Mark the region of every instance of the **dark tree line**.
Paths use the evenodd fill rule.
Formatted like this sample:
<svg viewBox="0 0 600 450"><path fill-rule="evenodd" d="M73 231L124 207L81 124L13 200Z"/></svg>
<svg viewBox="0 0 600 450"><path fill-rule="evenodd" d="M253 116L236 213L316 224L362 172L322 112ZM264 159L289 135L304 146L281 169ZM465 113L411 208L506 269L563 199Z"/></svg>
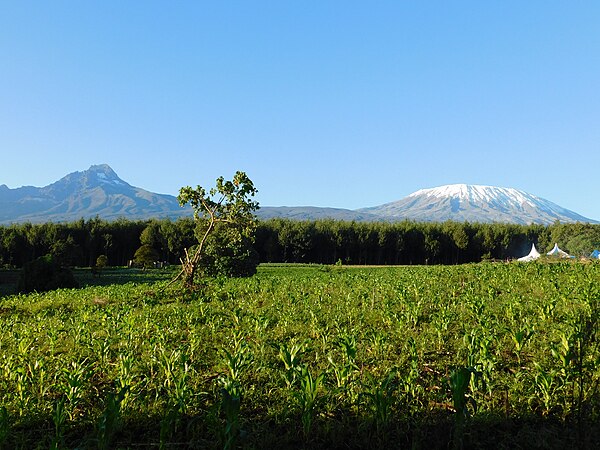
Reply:
<svg viewBox="0 0 600 450"><path fill-rule="evenodd" d="M121 220L108 222L97 218L69 223L17 224L0 227L0 266L21 267L27 262L48 254L60 259L65 265L87 267L95 265L98 256L105 255L110 266L126 265L133 258L136 251L142 244L149 244L157 250L160 260L176 262L180 255L180 250L194 243L194 225L191 219L174 222L167 220L137 221Z"/></svg>
<svg viewBox="0 0 600 450"><path fill-rule="evenodd" d="M345 264L374 264L378 265L401 264L457 264L492 259L501 260L518 257L528 253L533 242L541 252L550 250L555 241L565 250L576 256L585 255L600 246L600 225L580 224L527 225L462 223L453 222L435 223L420 223L408 221L393 223L364 223L327 220L313 221L299 221L274 219L259 222L254 246L263 262L292 262L333 264L339 261ZM135 221L121 220L109 222L100 219L82 220L73 223L19 224L0 226L0 266L21 267L27 262L48 254L60 259L67 265L84 267L93 266L100 255L106 255L110 266L125 266L141 245L148 245L155 249L160 260L178 264L185 250L198 242L194 234L195 225L192 217L175 221L165 220Z"/></svg>
<svg viewBox="0 0 600 450"><path fill-rule="evenodd" d="M474 224L453 222L435 223L422 223L407 221L392 223L366 223L333 221L327 220L312 222L304 222L275 219L260 224L255 242L262 261L279 262L298 262L332 264L340 261L345 264L372 265L416 264L456 264L480 261L484 259L503 259L518 256L529 251L532 242L547 242L551 233L547 227L536 225L524 226L505 224Z"/></svg>

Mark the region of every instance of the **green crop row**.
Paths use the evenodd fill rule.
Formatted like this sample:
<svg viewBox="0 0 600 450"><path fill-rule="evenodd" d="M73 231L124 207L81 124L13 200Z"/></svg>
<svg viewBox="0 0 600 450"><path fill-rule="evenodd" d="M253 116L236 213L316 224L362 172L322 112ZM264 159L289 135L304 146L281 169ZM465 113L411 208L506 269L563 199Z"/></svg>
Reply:
<svg viewBox="0 0 600 450"><path fill-rule="evenodd" d="M193 294L168 287L165 281L89 287L36 294L0 298L0 448L287 448L434 447L595 447L599 444L600 378L599 320L600 316L600 264L547 263L369 268L322 266L262 266L252 279L210 279Z"/></svg>

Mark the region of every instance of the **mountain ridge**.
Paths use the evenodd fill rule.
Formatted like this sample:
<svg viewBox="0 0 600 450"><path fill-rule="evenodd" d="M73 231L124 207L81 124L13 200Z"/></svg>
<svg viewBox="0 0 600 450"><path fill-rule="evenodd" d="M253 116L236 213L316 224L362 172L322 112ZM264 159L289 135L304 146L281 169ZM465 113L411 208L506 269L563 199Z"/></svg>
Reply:
<svg viewBox="0 0 600 450"><path fill-rule="evenodd" d="M421 189L412 193L400 200L373 207L359 209L358 211L393 218L404 218L409 216L412 220L434 222L449 220L476 222L499 222L525 224L533 223L550 224L556 221L567 222L580 222L597 223L592 220L547 200L517 189L482 185L453 184L431 188Z"/></svg>
<svg viewBox="0 0 600 450"><path fill-rule="evenodd" d="M271 206L261 207L256 215L261 219L280 218L296 220L317 220L326 219L365 222L390 222L406 220L433 222L439 222L447 220L490 223L497 222L526 224L533 223L549 224L557 221L599 223L549 201L517 189L478 185L454 184L418 190L400 200L357 210L308 206ZM141 220L153 218L168 218L173 219L192 215L191 207L181 207L175 196L155 193L131 185L120 178L108 164L97 164L84 171L69 173L59 180L44 187L24 186L12 190L4 184L0 185L0 224L19 223L63 222L98 217L107 220L114 220L122 217L133 220Z"/></svg>
<svg viewBox="0 0 600 450"><path fill-rule="evenodd" d="M133 219L146 219L151 217L164 218L177 218L191 213L191 209L181 208L174 196L153 193L144 189L132 186L124 181L106 164L93 165L86 171L70 173L55 182L40 188L29 186L14 189L0 190L0 223L38 222L61 222L92 218L97 216L107 220L112 220L122 217Z"/></svg>

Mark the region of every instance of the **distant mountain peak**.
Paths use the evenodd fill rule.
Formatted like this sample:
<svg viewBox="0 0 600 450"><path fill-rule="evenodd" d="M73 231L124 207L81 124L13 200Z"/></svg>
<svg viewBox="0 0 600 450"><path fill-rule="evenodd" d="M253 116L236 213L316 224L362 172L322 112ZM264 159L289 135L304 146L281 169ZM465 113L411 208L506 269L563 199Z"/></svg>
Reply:
<svg viewBox="0 0 600 450"><path fill-rule="evenodd" d="M405 219L421 221L439 222L449 220L475 222L498 222L528 224L533 223L550 224L557 220L561 222L587 222L594 223L594 221L546 200L518 189L479 185L457 184L452 184L433 188L421 189L400 200L382 205L363 209L359 211L399 220Z"/></svg>
<svg viewBox="0 0 600 450"><path fill-rule="evenodd" d="M514 206L519 206L528 205L532 207L536 207L541 202L549 203L545 200L523 191L517 189L482 185L454 184L419 190L409 195L409 197L417 197L422 196L440 198L451 198L473 202L492 202L500 200L505 203L509 203Z"/></svg>
<svg viewBox="0 0 600 450"><path fill-rule="evenodd" d="M92 164L88 170L93 171L99 170L106 171L104 170L112 171L112 169L109 164L104 163L100 163L102 164Z"/></svg>
<svg viewBox="0 0 600 450"><path fill-rule="evenodd" d="M107 164L101 164L99 165L93 165L83 174L86 174L95 181L102 183L109 183L119 185L126 185L127 183L120 179L114 170Z"/></svg>
<svg viewBox="0 0 600 450"><path fill-rule="evenodd" d="M87 172L99 173L103 173L107 175L111 175L112 176L117 177L117 175L111 167L107 164L100 164L96 165L91 165Z"/></svg>
<svg viewBox="0 0 600 450"><path fill-rule="evenodd" d="M52 195L57 195L61 196L68 193L80 190L90 189L95 187L108 186L121 186L125 187L129 185L118 177L118 176L108 164L102 164L98 165L93 165L88 169L84 171L78 171L70 173L51 185L41 188Z"/></svg>
<svg viewBox="0 0 600 450"><path fill-rule="evenodd" d="M156 194L130 185L121 179L108 164L91 165L87 170L70 173L59 180L43 188L25 187L16 189L0 188L0 223L62 221L72 221L81 218L99 217L109 220L125 217L131 219L143 219L168 217L175 218L190 215L190 209L182 208L174 196Z"/></svg>

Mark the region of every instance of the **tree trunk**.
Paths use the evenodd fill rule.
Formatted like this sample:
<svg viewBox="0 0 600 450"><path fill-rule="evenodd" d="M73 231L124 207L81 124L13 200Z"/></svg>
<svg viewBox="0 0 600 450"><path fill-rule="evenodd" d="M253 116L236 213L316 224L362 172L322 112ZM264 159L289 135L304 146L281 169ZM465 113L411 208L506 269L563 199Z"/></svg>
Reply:
<svg viewBox="0 0 600 450"><path fill-rule="evenodd" d="M183 275L182 276L182 280L185 287L190 289L193 288L194 284L195 269L195 265L188 261L186 261L182 268Z"/></svg>
<svg viewBox="0 0 600 450"><path fill-rule="evenodd" d="M184 249L185 253L185 260L181 259L182 267L181 271L169 284L174 283L177 279L182 278L183 285L188 289L192 289L195 285L195 273L202 255L204 245L209 235L214 228L215 220L214 216L211 215L211 220L207 229L194 254L190 256L187 249Z"/></svg>

